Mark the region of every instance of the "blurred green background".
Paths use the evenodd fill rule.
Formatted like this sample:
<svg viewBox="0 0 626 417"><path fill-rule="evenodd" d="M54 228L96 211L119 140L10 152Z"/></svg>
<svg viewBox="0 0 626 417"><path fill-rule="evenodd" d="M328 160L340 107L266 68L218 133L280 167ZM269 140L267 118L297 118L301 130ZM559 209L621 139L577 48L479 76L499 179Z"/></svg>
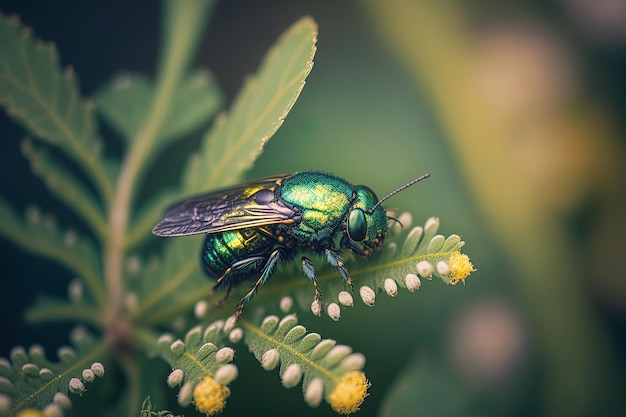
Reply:
<svg viewBox="0 0 626 417"><path fill-rule="evenodd" d="M302 95L247 177L314 169L332 172L353 182L367 184L381 196L427 171L432 178L394 197L390 205L412 212L417 225L431 216L440 216L443 234L460 233L477 270L463 286L447 287L438 282L424 282L418 294L401 293L393 302L380 296L374 309L359 306L345 313L339 324L302 314L301 321L310 329L350 345L367 356L366 372L373 386L358 416L626 415L624 350L626 323L626 273L621 268L626 249L626 140L626 3L618 0L488 1L286 1L261 2L237 0L218 4L195 65L213 70L230 102L247 74L252 73L276 37L302 15L312 15L321 28L315 64ZM18 14L40 39L56 42L64 65L74 66L84 95L88 96L120 70L153 74L159 43L159 3L134 1L92 2L0 1L1 12ZM70 277L62 268L26 254L2 240L3 274L1 355L6 356L14 344L44 343L53 351L68 338L64 327L32 328L22 323L21 312L40 291L63 294ZM263 372L252 358L242 352L236 358L242 374L234 384L226 415L334 415L325 403L317 411L307 408L298 389L284 390L276 375ZM19 208L33 201L58 215L59 223L81 227L31 174L19 150L20 129L1 115L0 192ZM191 137L158 162L173 177L198 138ZM111 153L120 152L113 138L106 146Z"/></svg>

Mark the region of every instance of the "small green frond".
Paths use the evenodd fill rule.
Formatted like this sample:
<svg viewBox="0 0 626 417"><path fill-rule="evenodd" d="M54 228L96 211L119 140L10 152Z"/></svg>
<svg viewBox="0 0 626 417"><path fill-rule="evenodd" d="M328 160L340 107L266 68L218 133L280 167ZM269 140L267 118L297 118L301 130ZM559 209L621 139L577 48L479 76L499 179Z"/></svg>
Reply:
<svg viewBox="0 0 626 417"><path fill-rule="evenodd" d="M192 157L183 176L185 193L194 193L232 184L239 180L243 172L249 169L262 150L265 144L281 125L304 87L305 81L313 66L313 58L316 50L317 26L313 20L307 17L299 20L284 33L266 55L256 75L248 79L238 95L229 113L218 117L212 128L205 136L198 155Z"/></svg>
<svg viewBox="0 0 626 417"><path fill-rule="evenodd" d="M366 305L374 306L377 293L383 292L392 297L396 296L399 288L404 288L413 293L421 287L420 277L431 280L434 275L448 284L454 285L460 281L464 281L474 269L467 255L460 254L460 250L465 244L458 235L453 234L446 238L442 235L438 235L439 219L430 217L423 227L419 226L413 228L387 243L380 257L369 263L361 263L358 259L348 267L355 282L355 291ZM337 302L327 305L327 313L334 319L339 319L341 306L348 307L353 303L351 295L341 285L341 280L331 280L328 286L326 299L333 299ZM404 236L404 242L398 241Z"/></svg>
<svg viewBox="0 0 626 417"><path fill-rule="evenodd" d="M69 302L65 299L40 296L34 306L26 310L25 316L27 321L39 324L53 322L77 322L87 324L97 328L102 328L102 312L93 303L83 299L81 294L79 299L77 298L76 291L72 286L79 285L83 285L81 281L76 279L70 283L69 294L73 299Z"/></svg>
<svg viewBox="0 0 626 417"><path fill-rule="evenodd" d="M78 181L75 176L69 173L64 165L55 160L53 155L40 146L26 138L22 143L22 151L25 157L29 160L33 173L41 177L48 188L51 191L62 201L76 212L95 233L103 240L107 232L107 227L105 215L101 207L92 194L85 186Z"/></svg>
<svg viewBox="0 0 626 417"><path fill-rule="evenodd" d="M56 49L51 45L35 41L28 30L20 26L19 19L0 16L0 96L0 102L10 116L36 137L62 149L89 175L100 195L109 204L113 194L113 180L103 167L100 154L102 145L96 133L95 121L91 109L81 101L77 80L72 70L61 71Z"/></svg>
<svg viewBox="0 0 626 417"><path fill-rule="evenodd" d="M325 313L334 320L339 320L343 308L353 306L355 297L359 297L366 305L374 306L377 293L385 292L390 297L396 297L399 288L404 288L414 293L421 287L420 277L430 279L435 276L448 284L454 285L465 280L474 269L467 255L461 254L460 250L465 244L458 235L453 234L446 238L437 234L440 221L436 218L428 219L424 227L408 228L411 216L407 213L402 215L407 230L396 236L396 231L392 229L392 236L388 237L382 253L375 254L370 263L348 254L345 261L355 286L353 293L338 272L327 265L321 257L315 267L320 290L326 303ZM314 301L314 291L309 281L305 279L301 271L292 264L282 270L278 269L275 281L280 281L280 285L267 285L254 300L258 303L291 293L301 308L313 311L318 316L322 311Z"/></svg>
<svg viewBox="0 0 626 417"><path fill-rule="evenodd" d="M208 124L223 104L223 96L212 73L204 70L196 70L183 79L175 95L163 129L159 135L160 143L157 144L161 147L175 140Z"/></svg>
<svg viewBox="0 0 626 417"><path fill-rule="evenodd" d="M104 119L118 134L123 139L128 143L132 141L137 134L139 129L147 114L153 94L153 87L150 81L144 76L132 74L120 74L116 76L94 96L95 105L95 109Z"/></svg>
<svg viewBox="0 0 626 417"><path fill-rule="evenodd" d="M347 414L357 411L366 396L369 385L362 371L365 364L365 358L361 353L353 353L351 346L337 345L334 340L324 339L317 333L309 333L303 326L299 325L295 315L288 315L280 319L276 316L270 315L256 323L245 320L241 322L246 343L265 370L272 370L280 365L279 372L283 386L287 388L295 387L302 381L304 398L308 405L316 408L324 397L337 412ZM346 384L353 384L354 391L346 398L344 391Z"/></svg>
<svg viewBox="0 0 626 417"><path fill-rule="evenodd" d="M224 321L217 321L204 328L200 325L189 330L185 336L184 341L179 339L174 340L174 336L167 334L162 335L157 341L158 351L161 357L172 366L173 370L167 378L167 384L172 388L180 386L178 401L180 405L187 406L193 401L198 410L208 415L216 414L224 408L230 392L227 386L237 377L238 373L237 367L231 363L234 357L234 349L223 345L228 336Z"/></svg>
<svg viewBox="0 0 626 417"><path fill-rule="evenodd" d="M163 128L158 134L158 139L150 152L153 153L166 144L207 124L221 106L222 100L222 95L211 73L201 70L188 74L174 94L169 112L163 124ZM132 74L122 74L117 76L106 86L97 93L95 97L96 109L126 142L131 142L137 135L147 115L154 92L154 85L144 76Z"/></svg>
<svg viewBox="0 0 626 417"><path fill-rule="evenodd" d="M58 227L54 218L48 215L43 215L38 208L32 206L27 208L24 222L7 203L0 197L0 234L11 240L24 249L56 261L68 268L80 278L90 290L92 295L102 307L105 302L105 291L102 283L100 262L97 251L92 242L80 236L73 230L61 231Z"/></svg>
<svg viewBox="0 0 626 417"><path fill-rule="evenodd" d="M72 331L70 338L74 347L64 346L58 349L57 354L60 362L52 362L46 359L44 349L39 345L33 345L27 351L22 347L14 347L10 354L10 359L0 358L0 396L4 396L10 407L6 410L0 410L0 415L5 416L13 415L18 411L25 408L33 408L44 410L54 407L64 410L72 405L68 394L82 395L85 391L85 385L104 375L104 367L101 362L108 362L109 356L109 346L97 339L82 327L77 327Z"/></svg>

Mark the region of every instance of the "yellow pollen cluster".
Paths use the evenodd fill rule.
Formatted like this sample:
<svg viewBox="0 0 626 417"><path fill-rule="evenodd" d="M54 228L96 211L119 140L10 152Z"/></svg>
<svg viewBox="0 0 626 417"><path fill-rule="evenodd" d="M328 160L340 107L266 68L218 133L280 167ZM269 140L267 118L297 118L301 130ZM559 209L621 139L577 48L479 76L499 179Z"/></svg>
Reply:
<svg viewBox="0 0 626 417"><path fill-rule="evenodd" d="M363 403L364 399L368 395L367 390L370 385L366 378L364 373L359 371L351 371L342 376L340 381L328 398L329 403L335 412L342 414L351 414L359 410L359 406Z"/></svg>
<svg viewBox="0 0 626 417"><path fill-rule="evenodd" d="M206 376L195 388L193 394L193 399L197 410L209 416L214 415L220 412L225 408L226 400L230 394L229 388L216 382L211 376Z"/></svg>
<svg viewBox="0 0 626 417"><path fill-rule="evenodd" d="M22 410L18 412L15 416L16 417L42 417L43 415L44 414L40 411L35 409L22 409Z"/></svg>
<svg viewBox="0 0 626 417"><path fill-rule="evenodd" d="M454 285L461 281L464 283L465 279L475 270L467 255L461 254L458 250L451 255L449 261L449 265L451 272L449 277L450 281L450 284Z"/></svg>

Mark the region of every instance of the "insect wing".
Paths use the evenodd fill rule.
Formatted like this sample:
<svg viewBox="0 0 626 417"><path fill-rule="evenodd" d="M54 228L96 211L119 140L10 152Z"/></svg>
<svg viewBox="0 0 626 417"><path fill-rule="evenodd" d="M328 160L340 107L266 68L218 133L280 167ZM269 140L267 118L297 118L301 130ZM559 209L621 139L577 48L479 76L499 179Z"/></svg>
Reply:
<svg viewBox="0 0 626 417"><path fill-rule="evenodd" d="M203 233L213 233L250 227L256 227L272 224L288 224L294 222L295 211L283 205L273 197L273 192L285 176L264 178L251 182L220 190L207 194L188 198L174 204L167 209L162 220L153 228L153 235L167 237L182 236Z"/></svg>

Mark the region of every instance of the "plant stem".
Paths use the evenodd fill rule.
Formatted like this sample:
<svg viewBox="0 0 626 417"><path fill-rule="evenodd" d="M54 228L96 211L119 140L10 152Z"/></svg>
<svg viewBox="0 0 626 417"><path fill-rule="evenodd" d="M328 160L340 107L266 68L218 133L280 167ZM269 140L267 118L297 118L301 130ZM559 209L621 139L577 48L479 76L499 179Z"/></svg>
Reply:
<svg viewBox="0 0 626 417"><path fill-rule="evenodd" d="M164 29L165 39L156 82L155 93L151 108L142 126L139 130L122 164L114 198L109 214L111 232L105 250L105 280L109 297L109 302L105 316L105 323L115 322L122 308L124 295L123 268L125 241L134 190L156 139L170 108L173 96L188 66L194 49L198 42L210 2L198 1L179 2L170 0L163 2L164 10Z"/></svg>

